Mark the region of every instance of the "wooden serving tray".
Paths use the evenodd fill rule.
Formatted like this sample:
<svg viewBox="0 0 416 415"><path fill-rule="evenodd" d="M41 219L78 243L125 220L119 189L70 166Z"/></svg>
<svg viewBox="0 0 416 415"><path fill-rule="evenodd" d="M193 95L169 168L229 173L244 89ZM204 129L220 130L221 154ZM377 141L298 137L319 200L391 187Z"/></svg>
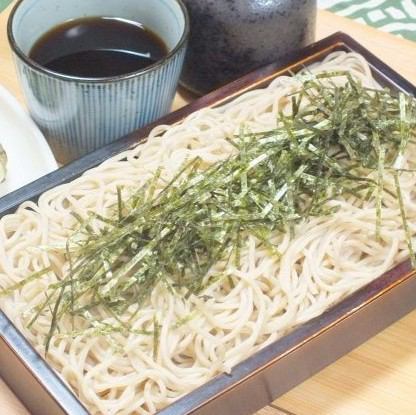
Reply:
<svg viewBox="0 0 416 415"><path fill-rule="evenodd" d="M230 375L222 374L160 411L160 415L219 415L223 414L246 415L253 413L371 337L416 307L416 277L407 260L351 295L319 316L300 326L288 335L271 344L236 366ZM137 144L157 124L171 124L179 121L191 113L203 107L220 105L251 89L265 86L278 76L297 71L306 65L321 60L331 52L339 50L354 51L363 55L370 64L373 74L380 83L394 89L415 95L416 88L351 38L343 33L337 33L289 56L283 63L273 64L255 71L244 77L139 130L60 169L0 199L0 215L12 212L25 200L36 200L38 196L49 189L73 179L112 156ZM81 415L89 413L44 360L28 343L0 310L0 375L30 410L34 414L62 414Z"/></svg>

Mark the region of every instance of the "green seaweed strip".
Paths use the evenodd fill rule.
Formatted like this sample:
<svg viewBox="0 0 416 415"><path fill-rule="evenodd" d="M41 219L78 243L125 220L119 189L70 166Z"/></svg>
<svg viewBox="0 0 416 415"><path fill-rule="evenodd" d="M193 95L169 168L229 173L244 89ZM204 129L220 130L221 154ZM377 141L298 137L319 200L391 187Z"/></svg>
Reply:
<svg viewBox="0 0 416 415"><path fill-rule="evenodd" d="M120 223L123 219L123 206L122 193L121 195L122 190L120 186L117 186L117 199L118 215L118 219Z"/></svg>
<svg viewBox="0 0 416 415"><path fill-rule="evenodd" d="M385 149L384 145L380 145L378 142L379 147L378 170L377 180L376 197L376 238L381 241L382 210L382 199L384 187L384 175L385 153Z"/></svg>
<svg viewBox="0 0 416 415"><path fill-rule="evenodd" d="M160 331L161 327L158 322L156 317L154 317L153 322L154 327L153 336L153 359L156 360L158 355L159 347Z"/></svg>
<svg viewBox="0 0 416 415"><path fill-rule="evenodd" d="M69 250L69 239L66 244L66 254L69 265L69 269L70 289L70 301L71 317L71 321L72 329L73 331L75 326L74 323L74 296L75 298L74 289L74 284L73 273L74 275L72 257Z"/></svg>
<svg viewBox="0 0 416 415"><path fill-rule="evenodd" d="M52 270L50 266L32 274L26 278L6 288L7 289L0 290L0 297L6 296L12 294L13 292L22 288L29 283L39 279L48 273L53 271Z"/></svg>
<svg viewBox="0 0 416 415"><path fill-rule="evenodd" d="M400 212L403 226L405 234L406 241L408 248L409 253L412 266L414 269L416 266L416 260L415 253L413 247L412 239L410 231L407 220L406 213L404 206L399 177L397 172L393 173L397 196L399 204Z"/></svg>
<svg viewBox="0 0 416 415"><path fill-rule="evenodd" d="M58 315L59 307L63 297L65 288L63 286L60 291L56 302L52 311L52 316L50 328L46 337L45 342L45 355L47 355L50 345L50 343L56 330L57 330L58 324Z"/></svg>

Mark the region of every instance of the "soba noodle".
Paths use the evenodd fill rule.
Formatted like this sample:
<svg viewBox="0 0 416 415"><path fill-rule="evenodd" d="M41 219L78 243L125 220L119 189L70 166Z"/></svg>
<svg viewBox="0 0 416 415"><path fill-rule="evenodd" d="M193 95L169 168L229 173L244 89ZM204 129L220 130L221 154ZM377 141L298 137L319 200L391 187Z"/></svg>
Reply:
<svg viewBox="0 0 416 415"><path fill-rule="evenodd" d="M70 318L64 318L60 324L61 332L52 339L48 354L48 361L70 386L93 414L152 414L223 371L229 372L236 364L290 331L296 326L318 315L339 300L383 273L408 255L398 204L394 197L387 195L383 200L381 239L375 237L376 208L373 202L363 202L351 197L329 202L341 208L330 217L313 218L296 226L295 238L277 233L273 240L282 254L281 259L274 257L251 235L241 254L241 266L237 269L230 264L224 270L225 262L218 263L215 268L232 276L235 283L233 287L218 281L204 291L204 299L193 295L187 302L172 294L160 283L153 292L149 301L132 321L133 328L138 330L129 334L114 332L108 335L95 335L93 326L73 337L64 335L72 330ZM24 202L14 214L3 217L0 222L0 288L5 288L31 274L51 265L55 272L28 284L0 301L2 309L40 352L44 354L44 340L50 325L50 313L43 313L28 330L27 325L33 315L33 309L45 301L45 292L48 284L65 274L68 267L63 254L47 247L62 246L77 226L72 211L86 219L90 210L106 216L117 201L117 187L121 187L126 195L149 180L158 167L163 166L163 178L167 180L172 177L185 160L198 156L208 165L224 159L234 150L226 138L234 135L243 124L253 132L275 128L278 111L289 112L291 107L287 94L296 91L301 84L301 77L279 77L266 88L248 92L220 108L199 110L177 125L155 127L146 142L107 161L72 182L53 189L42 195L37 203ZM336 52L322 62L311 66L306 74L324 71L347 70L365 86L378 88L363 57L353 53ZM412 236L416 229L416 178L411 174L403 174L400 178L406 212ZM154 356L154 337L138 332L153 328L155 317L160 324L158 355ZM387 173L384 178L386 187L393 187L393 179ZM98 312L111 323L114 318L103 309ZM415 168L414 157L404 161L404 166Z"/></svg>

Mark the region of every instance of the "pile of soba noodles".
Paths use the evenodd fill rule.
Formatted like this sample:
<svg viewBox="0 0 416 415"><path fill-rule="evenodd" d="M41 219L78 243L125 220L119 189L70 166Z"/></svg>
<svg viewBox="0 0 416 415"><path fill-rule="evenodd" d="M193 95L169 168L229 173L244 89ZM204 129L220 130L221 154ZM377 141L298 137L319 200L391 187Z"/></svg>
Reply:
<svg viewBox="0 0 416 415"><path fill-rule="evenodd" d="M318 315L338 301L408 257L408 250L398 202L394 196L387 196L383 203L380 238L376 238L376 207L374 201L361 200L351 196L329 201L338 208L331 216L313 217L296 225L294 234L280 233L273 238L281 257L273 256L258 239L249 235L242 248L239 267L221 261L215 266L233 277L233 285L217 281L206 287L202 296L192 295L185 301L159 283L131 322L131 332L92 333L91 328L77 330L70 318L63 317L49 345L47 360L72 388L93 414L152 414L222 372L229 372L236 364L287 333L296 326ZM28 328L34 314L45 301L45 295L51 283L63 278L69 267L64 252L50 248L64 245L78 225L77 217L86 218L91 211L106 217L117 203L118 189L136 189L152 179L156 170L162 165L165 184L187 160L198 157L207 165L226 159L235 149L228 139L238 133L242 125L253 132L275 129L277 114L290 112L291 100L287 97L301 87L302 77L278 77L266 88L248 92L222 107L198 111L175 126L156 126L146 142L107 161L70 183L62 185L43 194L36 203L24 202L14 214L3 217L0 222L0 288L4 289L47 267L53 270L0 299L1 308L41 353L45 353L45 338L50 329L51 311L45 309ZM355 53L337 52L307 69L309 75L325 71L348 71L367 88L378 88L364 59ZM399 177L410 235L416 232L416 176L404 173ZM402 167L415 168L415 157L406 159L414 146L410 143L409 150L402 158ZM155 320L159 322L158 345L154 344L156 337L145 333L154 327ZM104 309L95 311L110 322L115 318ZM393 180L386 175L386 182Z"/></svg>

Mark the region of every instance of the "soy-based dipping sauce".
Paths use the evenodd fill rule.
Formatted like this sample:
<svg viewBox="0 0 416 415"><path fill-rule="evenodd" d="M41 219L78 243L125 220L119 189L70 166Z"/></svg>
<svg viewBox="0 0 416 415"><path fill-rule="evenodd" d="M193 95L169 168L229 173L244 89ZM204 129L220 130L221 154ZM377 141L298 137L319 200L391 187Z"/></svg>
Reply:
<svg viewBox="0 0 416 415"><path fill-rule="evenodd" d="M68 21L50 30L38 39L30 51L29 57L41 65L53 71L72 76L90 78L112 77L138 71L147 67L162 59L168 52L165 44L156 34L139 23L123 19L106 17L87 17Z"/></svg>

